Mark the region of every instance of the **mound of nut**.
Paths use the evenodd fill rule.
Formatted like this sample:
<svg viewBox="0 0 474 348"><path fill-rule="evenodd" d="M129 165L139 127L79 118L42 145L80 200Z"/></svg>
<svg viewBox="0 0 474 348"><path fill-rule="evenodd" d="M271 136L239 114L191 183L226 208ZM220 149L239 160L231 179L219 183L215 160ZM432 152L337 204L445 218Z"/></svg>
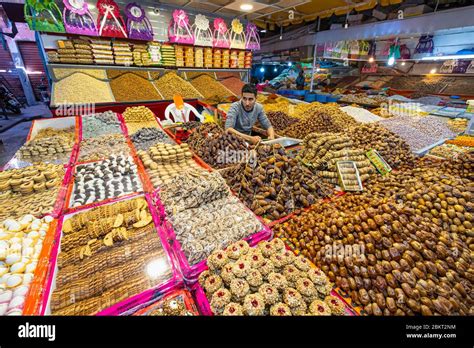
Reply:
<svg viewBox="0 0 474 348"><path fill-rule="evenodd" d="M57 263L58 270L51 300L51 311L53 315L91 315L114 304L159 284L171 276L171 268L154 226L146 200L142 197L97 207L74 215L65 219L62 230L61 247ZM159 272L154 271L157 265L161 268Z"/></svg>
<svg viewBox="0 0 474 348"><path fill-rule="evenodd" d="M368 152L371 148L377 150L384 159L392 168L399 167L403 165L409 166L413 164L415 158L411 152L409 146L402 138L383 127L377 123L372 123L368 124L360 124L345 131L345 133L352 140L354 147L363 149Z"/></svg>
<svg viewBox="0 0 474 348"><path fill-rule="evenodd" d="M146 151L141 150L137 152L144 165L152 183L155 187L171 183L177 175L178 175L189 170L195 171L201 168L192 158L192 155L187 144L174 145L159 143Z"/></svg>
<svg viewBox="0 0 474 348"><path fill-rule="evenodd" d="M65 171L62 165L45 164L41 163L40 165L25 167L21 169L13 169L0 172L0 219L13 218L18 218L24 215L29 214L39 217L52 211L56 201L60 186L64 177Z"/></svg>
<svg viewBox="0 0 474 348"><path fill-rule="evenodd" d="M142 128L138 130L130 137L134 145L137 150L146 150L153 145L160 143L175 144L175 143L162 129L155 127L150 128Z"/></svg>
<svg viewBox="0 0 474 348"><path fill-rule="evenodd" d="M230 191L225 181L219 173L215 172L209 172L203 169L191 170L176 176L170 181L162 186L160 192L160 199L164 205L167 212L172 213L179 212L191 208L197 208L202 205L213 201L219 199L229 196Z"/></svg>
<svg viewBox="0 0 474 348"><path fill-rule="evenodd" d="M214 250L222 248L236 241L249 236L261 230L263 226L257 218L234 196L227 196L227 197L213 201L195 208L191 208L178 212L174 213L169 217L177 238L186 257L190 265L196 264L206 259Z"/></svg>
<svg viewBox="0 0 474 348"><path fill-rule="evenodd" d="M214 251L206 262L210 270L202 272L199 278L200 285L204 288L212 310L214 314L227 316L258 315L287 316L312 315L316 316L327 315L345 315L345 304L337 297L330 295L332 285L326 276L321 270L314 268L304 256L295 256L291 251L285 250L284 242L280 239L276 238L269 242L264 241L252 248L244 241L235 242L223 250Z"/></svg>
<svg viewBox="0 0 474 348"><path fill-rule="evenodd" d="M117 197L128 194L141 191L142 186L137 173L137 168L131 156L117 155L111 155L107 160L85 164L77 166L74 178L74 188L71 200L71 206L75 207Z"/></svg>
<svg viewBox="0 0 474 348"><path fill-rule="evenodd" d="M135 107L127 107L125 111L124 111L122 115L126 123L140 122L155 121L155 117L152 111L148 108L144 106L139 106Z"/></svg>
<svg viewBox="0 0 474 348"><path fill-rule="evenodd" d="M127 155L130 153L130 149L123 135L121 134L109 134L107 135L103 135L96 137L82 140L80 144L79 156L77 161L82 162L107 158L111 154L120 155L118 154Z"/></svg>
<svg viewBox="0 0 474 348"><path fill-rule="evenodd" d="M365 155L365 151L354 147L350 137L340 133L333 134L329 133L317 134L319 133L312 133L304 138L303 145L303 151L296 157L304 163L314 166L318 171L318 175L333 184L338 184L337 162L342 161L354 161L359 172L361 181L366 181L369 177L369 175L375 173L375 170ZM351 178L356 181L355 175Z"/></svg>
<svg viewBox="0 0 474 348"><path fill-rule="evenodd" d="M312 172L297 160L287 157L284 148L277 144L272 146L262 145L257 148L257 157L247 163L239 165L222 173L228 184L231 188L245 204L253 210L255 214L273 220L279 219L298 209L303 208L315 203L318 198L326 197L333 192L332 188L323 182Z"/></svg>
<svg viewBox="0 0 474 348"><path fill-rule="evenodd" d="M19 219L6 219L0 223L0 316L5 315L22 315L25 302L30 287L43 245L43 241L45 237L53 218L49 216L39 219L31 215L25 215Z"/></svg>
<svg viewBox="0 0 474 348"><path fill-rule="evenodd" d="M315 105L307 110L306 116L298 122L291 125L285 129L284 133L286 136L301 139L311 133L341 132L358 123L351 117L345 113L336 105L327 104L323 106L319 105Z"/></svg>
<svg viewBox="0 0 474 348"><path fill-rule="evenodd" d="M121 134L121 130L120 123L115 112L111 111L106 111L106 112L94 114L89 116L82 117L82 134L84 139L97 137L102 135L111 134Z"/></svg>
<svg viewBox="0 0 474 348"><path fill-rule="evenodd" d="M416 209L406 204L396 202L389 198L379 199L367 194L346 195L334 200L331 205L312 206L310 210L274 227L277 236L286 239L292 248L299 250L316 264L339 287L348 293L356 304L363 307L366 314L373 315L472 315L472 261L471 252L459 233L445 231L427 218L419 214Z"/></svg>

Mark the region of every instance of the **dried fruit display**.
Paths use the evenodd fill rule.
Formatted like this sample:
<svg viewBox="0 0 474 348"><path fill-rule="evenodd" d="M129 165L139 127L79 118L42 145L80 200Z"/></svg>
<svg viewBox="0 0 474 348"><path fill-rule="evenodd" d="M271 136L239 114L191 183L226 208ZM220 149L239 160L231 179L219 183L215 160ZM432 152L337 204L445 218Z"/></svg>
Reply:
<svg viewBox="0 0 474 348"><path fill-rule="evenodd" d="M63 165L57 165L40 163L40 164L19 169L11 169L0 172L0 219L13 218L17 218L30 213L36 217L40 217L47 213L52 213L65 172Z"/></svg>
<svg viewBox="0 0 474 348"><path fill-rule="evenodd" d="M133 73L126 73L118 77L117 77L110 81L110 86L117 102L144 101L163 100L162 96L153 85L152 82Z"/></svg>
<svg viewBox="0 0 474 348"><path fill-rule="evenodd" d="M115 112L109 111L104 112L82 117L82 135L84 139L96 137L107 134L120 134L122 133L119 121Z"/></svg>
<svg viewBox="0 0 474 348"><path fill-rule="evenodd" d="M272 220L276 220L285 216L297 209L303 208L315 203L318 198L325 197L332 193L332 189L301 163L286 156L284 148L279 145L261 145L256 150L258 156L252 158L248 163L241 164L222 173L228 184L231 188L245 204L253 210L255 214Z"/></svg>
<svg viewBox="0 0 474 348"><path fill-rule="evenodd" d="M462 146L474 147L474 137L470 135L461 135L459 136L458 136L454 139L447 140L446 143L448 144L452 144Z"/></svg>
<svg viewBox="0 0 474 348"><path fill-rule="evenodd" d="M186 257L190 265L196 264L204 260L215 250L223 248L231 243L247 237L261 230L263 227L259 220L234 196L228 196L197 207L186 209L180 212L173 213L170 217L171 222L177 238Z"/></svg>
<svg viewBox="0 0 474 348"><path fill-rule="evenodd" d="M223 85L210 76L208 75L201 75L190 82L196 89L201 94L207 99L216 97L219 98L225 98L231 96L235 96L234 93L229 90Z"/></svg>
<svg viewBox="0 0 474 348"><path fill-rule="evenodd" d="M349 136L339 133L334 134L330 133L326 133L320 134L316 133L312 133L304 138L303 144L304 148L296 158L311 166L317 170L317 174L331 184L338 184L337 162L342 161L354 161L359 172L361 181L367 180L370 174L375 173L375 169L365 155L365 151L362 149L355 148ZM357 182L356 175L346 175L345 178Z"/></svg>
<svg viewBox="0 0 474 348"><path fill-rule="evenodd" d="M279 111L272 112L274 111L266 113L267 117L271 123L274 129L278 132L282 131L291 125L297 123L299 120L295 118L289 116L286 113Z"/></svg>
<svg viewBox="0 0 474 348"><path fill-rule="evenodd" d="M343 95L341 99L340 100L341 102L350 103L361 104L373 106L380 106L380 104L389 102L388 101L386 97L378 95L373 95L369 96L363 93L358 93L360 94L349 94Z"/></svg>
<svg viewBox="0 0 474 348"><path fill-rule="evenodd" d="M111 155L105 160L76 166L76 170L74 176L74 188L71 200L71 206L76 207L132 193L142 191L142 186L137 173L137 168L133 160L130 156L118 155Z"/></svg>
<svg viewBox="0 0 474 348"><path fill-rule="evenodd" d="M50 215L38 220L32 215L25 215L17 220L10 218L0 222L1 237L0 252L0 257L2 261L0 265L0 316L7 315L22 315L25 301L30 289L30 284L33 279L43 245L43 241L53 219Z"/></svg>
<svg viewBox="0 0 474 348"><path fill-rule="evenodd" d="M461 154L452 158L448 161L444 161L441 165L442 168L446 173L457 176L464 179L474 180L473 164L474 162L474 151L473 150Z"/></svg>
<svg viewBox="0 0 474 348"><path fill-rule="evenodd" d="M209 165L214 168L223 168L240 163L248 158L250 149L248 144L241 138L233 134L224 132L220 127L215 124L205 124L198 128L191 134L187 140L187 142L192 150Z"/></svg>
<svg viewBox="0 0 474 348"><path fill-rule="evenodd" d="M362 124L351 128L344 133L351 138L355 147L364 149L366 151L373 149L377 150L387 163L393 168L403 165L413 165L414 157L408 145L402 138L383 127L377 123L371 123L369 124Z"/></svg>
<svg viewBox="0 0 474 348"><path fill-rule="evenodd" d="M192 153L190 152L187 144L176 145L164 144L159 144L152 147L147 151L140 150L137 153L145 167L147 172L154 187L160 187L164 184L167 184L173 182L176 176L189 170L198 170L201 168L192 158Z"/></svg>
<svg viewBox="0 0 474 348"><path fill-rule="evenodd" d="M298 122L285 129L284 135L295 138L301 139L313 132L319 133L332 132L341 132L352 126L358 124L355 120L342 111L337 105L330 105L320 106L316 105L307 110L307 116Z"/></svg>
<svg viewBox="0 0 474 348"><path fill-rule="evenodd" d="M115 101L108 82L101 81L93 77L80 73L75 73L53 84L52 101L52 105L68 104L68 105L76 103L81 105L87 103L110 103Z"/></svg>
<svg viewBox="0 0 474 348"><path fill-rule="evenodd" d="M171 267L154 226L148 206L144 198L135 198L81 212L65 220L62 228L61 249L57 262L58 269L51 301L51 311L53 315L92 315L116 303L157 285L171 277ZM161 272L148 277L143 271L150 265L159 263Z"/></svg>
<svg viewBox="0 0 474 348"><path fill-rule="evenodd" d="M410 147L412 151L416 152L443 139L454 137L456 134L447 127L447 122L436 117L432 116L421 117L417 116L398 116L389 119L385 119L379 122L379 124L401 137Z"/></svg>
<svg viewBox="0 0 474 348"><path fill-rule="evenodd" d="M422 162L414 168L393 172L389 175L382 177L374 177L366 186L367 192L375 196L388 197L393 197L415 209L416 214L429 219L444 230L456 233L464 240L464 235L472 232L472 211L474 207L472 203L474 198L472 191L474 185L471 172L471 178L465 177L452 165L448 159L447 163L434 162L430 163ZM473 166L467 162L467 171ZM447 166L453 168L448 171Z"/></svg>
<svg viewBox="0 0 474 348"><path fill-rule="evenodd" d="M445 231L427 218L417 214L416 209L404 204L398 204L390 198L379 199L366 194L341 196L330 205L315 205L310 210L274 227L276 235L287 240L293 248L299 250L325 272L331 281L343 290L349 293L353 301L364 308L368 315L467 315L471 314L472 295L472 272L470 268L472 262L469 248L458 233Z"/></svg>
<svg viewBox="0 0 474 348"><path fill-rule="evenodd" d="M164 131L157 127L146 127L138 130L133 134L129 137L137 150L145 150L156 144L170 144L174 145L175 143Z"/></svg>
<svg viewBox="0 0 474 348"><path fill-rule="evenodd" d="M174 72L169 72L164 75L154 82L155 85L163 96L163 99L168 100L173 100L174 95L177 94L181 95L184 99L195 99L203 97L194 86L180 77Z"/></svg>
<svg viewBox="0 0 474 348"><path fill-rule="evenodd" d="M472 149L470 147L454 145L452 144L447 143L437 146L430 150L429 154L431 155L449 159L462 153L468 152Z"/></svg>
<svg viewBox="0 0 474 348"><path fill-rule="evenodd" d="M457 133L461 133L465 131L466 131L467 126L469 121L468 119L461 118L458 118L454 119L450 119L447 121L448 125L448 126L453 132Z"/></svg>
<svg viewBox="0 0 474 348"><path fill-rule="evenodd" d="M345 315L345 304L338 298L330 294L332 286L325 274L318 269L313 267L304 256L295 256L291 251L285 250L285 245L281 239L276 238L270 242L262 242L252 249L244 240L230 245L224 250L216 250L207 260L209 270L202 273L199 278L199 283L204 289L211 308L214 314L227 316L258 315L289 316L312 315L316 316L327 315Z"/></svg>

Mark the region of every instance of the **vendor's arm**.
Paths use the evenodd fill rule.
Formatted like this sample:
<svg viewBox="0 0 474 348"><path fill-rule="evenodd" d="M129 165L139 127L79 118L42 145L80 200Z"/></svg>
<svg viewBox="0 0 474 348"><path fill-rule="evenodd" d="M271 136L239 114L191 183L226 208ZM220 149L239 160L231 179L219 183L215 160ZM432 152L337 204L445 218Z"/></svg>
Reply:
<svg viewBox="0 0 474 348"><path fill-rule="evenodd" d="M262 107L262 109L258 115L258 120L259 122L266 131L267 133L268 139L272 140L275 139L275 134L274 129L271 123L265 113L265 112Z"/></svg>
<svg viewBox="0 0 474 348"><path fill-rule="evenodd" d="M257 136L250 136L242 133L238 131L234 128L236 123L237 118L240 111L237 105L232 105L227 114L226 122L225 123L225 127L226 131L232 134L236 135L240 137L246 141L252 144L255 144L261 140L261 138Z"/></svg>

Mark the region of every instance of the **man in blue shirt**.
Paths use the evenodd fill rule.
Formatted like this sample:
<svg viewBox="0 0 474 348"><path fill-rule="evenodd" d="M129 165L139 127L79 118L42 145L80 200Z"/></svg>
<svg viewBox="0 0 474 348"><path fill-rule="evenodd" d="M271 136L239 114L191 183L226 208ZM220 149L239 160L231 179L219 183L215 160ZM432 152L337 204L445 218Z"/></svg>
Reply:
<svg viewBox="0 0 474 348"><path fill-rule="evenodd" d="M241 100L232 104L228 112L225 127L227 131L241 137L245 140L252 144L258 143L262 139L258 136L252 136L252 129L254 125L258 120L261 125L267 132L268 139L275 139L275 134L274 129L271 124L266 115L262 105L256 102L257 94L257 90L255 86L251 84L245 84L242 89L242 96Z"/></svg>

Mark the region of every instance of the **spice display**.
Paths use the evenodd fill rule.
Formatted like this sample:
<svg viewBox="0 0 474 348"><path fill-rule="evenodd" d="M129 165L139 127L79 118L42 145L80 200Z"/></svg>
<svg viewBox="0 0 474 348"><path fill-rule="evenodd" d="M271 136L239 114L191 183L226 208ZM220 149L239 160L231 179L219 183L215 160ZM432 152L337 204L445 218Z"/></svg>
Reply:
<svg viewBox="0 0 474 348"><path fill-rule="evenodd" d="M193 265L204 260L215 250L223 248L232 243L260 231L263 227L257 218L234 196L229 196L224 198L212 201L197 208L191 208L171 215L170 220L173 226L176 236L187 259L189 264Z"/></svg>
<svg viewBox="0 0 474 348"><path fill-rule="evenodd" d="M398 116L383 120L379 122L383 126L401 137L410 147L413 152L418 151L442 139L454 137L455 133L448 128L445 121L433 116L420 117L414 116Z"/></svg>
<svg viewBox="0 0 474 348"><path fill-rule="evenodd" d="M24 215L29 214L40 217L47 213L52 213L65 172L63 165L57 165L40 163L40 164L19 169L11 169L0 172L0 220L8 218L18 218Z"/></svg>
<svg viewBox="0 0 474 348"><path fill-rule="evenodd" d="M191 83L196 89L201 94L206 98L212 98L214 97L223 98L231 96L235 96L234 93L229 90L220 83L208 75L200 75L200 76L192 80Z"/></svg>
<svg viewBox="0 0 474 348"><path fill-rule="evenodd" d="M320 133L331 132L341 132L353 125L358 124L355 120L342 111L340 109L337 105L316 105L307 110L307 116L298 122L286 128L284 134L287 136L300 139L314 132Z"/></svg>
<svg viewBox="0 0 474 348"><path fill-rule="evenodd" d="M455 145L462 146L474 147L474 137L470 135L460 135L453 139L447 140L446 143Z"/></svg>
<svg viewBox="0 0 474 348"><path fill-rule="evenodd" d="M362 123L366 123L375 122L381 120L382 118L365 109L358 107L350 106L346 106L341 108L342 112L343 111L352 117L357 121Z"/></svg>
<svg viewBox="0 0 474 348"><path fill-rule="evenodd" d="M10 218L0 222L1 238L0 253L2 261L0 265L0 316L7 315L22 315L26 299L32 282L43 244L43 242L53 218L49 216L39 219L36 218L32 215L25 215L17 220Z"/></svg>
<svg viewBox="0 0 474 348"><path fill-rule="evenodd" d="M220 81L220 83L233 93L235 96L240 97L242 88L243 87L245 83L239 78L235 77L230 77Z"/></svg>
<svg viewBox="0 0 474 348"><path fill-rule="evenodd" d="M286 114L287 113L281 112L267 112L266 115L275 130L276 131L278 132L282 131L291 125L300 121L296 118L291 117Z"/></svg>
<svg viewBox="0 0 474 348"><path fill-rule="evenodd" d="M168 100L173 100L174 95L177 94L181 95L185 99L202 98L202 95L191 84L180 77L174 72L168 72L160 78L153 82L163 96L163 99Z"/></svg>
<svg viewBox="0 0 474 348"><path fill-rule="evenodd" d="M332 189L318 179L318 177L302 164L297 161L286 156L284 148L277 144L272 146L262 145L257 148L257 156L252 158L249 162L234 167L222 174L231 188L245 204L253 210L255 214L273 220L282 218L297 209L309 206L315 203L318 198L324 197L332 193Z"/></svg>
<svg viewBox="0 0 474 348"><path fill-rule="evenodd" d="M401 165L409 165L413 164L414 158L407 143L402 138L376 123L372 123L368 124L363 124L353 127L345 132L351 139L355 147L363 149L366 151L373 149L377 150L380 154L391 167L397 167Z"/></svg>
<svg viewBox="0 0 474 348"><path fill-rule="evenodd" d="M118 155L120 154L126 156L130 155L130 150L123 135L119 134L112 134L110 135L104 135L97 137L83 140L80 144L80 149L79 153L78 162L82 162L101 159L108 158L110 154Z"/></svg>
<svg viewBox="0 0 474 348"><path fill-rule="evenodd" d="M333 184L338 184L337 163L340 161L354 161L357 167L362 182L368 179L370 174L375 173L375 169L365 155L365 151L354 147L351 138L341 133L334 134L330 133L317 134L319 133L312 133L304 138L303 145L303 149L296 159L302 160L305 164L310 165L317 170L317 174L325 180ZM356 182L357 179L355 174L345 173L345 179Z"/></svg>
<svg viewBox="0 0 474 348"><path fill-rule="evenodd" d="M91 76L80 73L75 73L53 84L52 101L54 105L67 104L103 103L108 103L116 101L110 89L108 82L101 81Z"/></svg>
<svg viewBox="0 0 474 348"><path fill-rule="evenodd" d="M126 73L110 81L110 86L117 102L138 101L145 101L162 100L163 98L150 81L139 76L133 73Z"/></svg>
<svg viewBox="0 0 474 348"><path fill-rule="evenodd" d="M71 202L71 206L75 207L117 197L142 190L142 186L138 177L136 166L132 158L122 155L111 155L107 160L80 165L76 166L76 172L74 176L74 188Z"/></svg>
<svg viewBox="0 0 474 348"><path fill-rule="evenodd" d="M152 183L154 187L160 187L164 184L168 184L174 181L179 174L188 171L199 171L201 167L192 159L192 155L187 144L173 145L161 143L151 147L147 151L139 150L137 153L145 167Z"/></svg>
<svg viewBox="0 0 474 348"><path fill-rule="evenodd" d="M345 305L337 297L329 295L332 287L327 277L319 269L311 267L309 261L302 256L294 256L291 251L286 250L281 239L277 238L270 242L261 242L256 248L250 248L245 241L231 244L224 250L215 251L207 260L209 270L202 273L198 281L204 289L214 315L272 315L276 316L293 315L345 315Z"/></svg>
<svg viewBox="0 0 474 348"><path fill-rule="evenodd" d="M341 102L350 103L360 104L372 106L380 106L380 104L389 102L388 101L386 97L378 95L374 95L368 96L367 95L363 93L358 93L360 94L349 94L343 95L341 99L340 100Z"/></svg>
<svg viewBox="0 0 474 348"><path fill-rule="evenodd" d="M362 307L368 315L437 315L468 315L470 311L470 300L471 277L468 272L471 258L469 249L458 233L444 231L429 219L418 214L415 208L402 204L396 204L391 198L380 199L365 194L341 196L330 205L315 205L309 210L275 227L276 235L285 239L296 249L315 263L340 288L350 294L353 302ZM342 248L347 251L341 254L337 250ZM351 255L347 255L348 247L351 247ZM456 257L451 253L456 250Z"/></svg>
<svg viewBox="0 0 474 348"><path fill-rule="evenodd" d="M457 118L455 119L451 119L447 121L448 125L448 126L453 132L457 133L461 133L465 131L467 127L469 120L467 119L461 118Z"/></svg>
<svg viewBox="0 0 474 348"><path fill-rule="evenodd" d="M80 73L88 75L97 79L107 79L107 75L104 70L98 69L79 69L73 68L75 69L59 68L53 68L53 73L56 79L59 80L74 74L75 73Z"/></svg>
<svg viewBox="0 0 474 348"><path fill-rule="evenodd" d="M201 126L190 135L187 141L192 150L208 164L212 167L217 168L222 168L242 162L248 158L248 144L241 138L233 134L223 132L216 124L206 124L206 126Z"/></svg>
<svg viewBox="0 0 474 348"><path fill-rule="evenodd" d="M171 276L171 268L156 231L145 198L137 198L94 208L67 218L63 225L60 251L57 263L58 270L51 300L51 311L53 315L91 315L112 305L161 283ZM160 271L147 274L142 271L156 264L160 264Z"/></svg>
<svg viewBox="0 0 474 348"><path fill-rule="evenodd" d="M111 111L106 111L106 112L94 114L89 116L82 117L82 137L85 139L97 137L108 134L121 134L122 132L120 125L120 122L117 117L117 114Z"/></svg>
<svg viewBox="0 0 474 348"><path fill-rule="evenodd" d="M184 173L179 173L170 181L162 186L160 192L160 199L164 205L166 210L170 214L180 212L186 209L197 208L204 204L229 196L230 191L225 181L219 173L215 172L209 172L203 169L188 171Z"/></svg>
<svg viewBox="0 0 474 348"><path fill-rule="evenodd" d="M130 137L134 145L137 150L145 150L158 143L175 144L175 143L162 129L155 127L153 128L142 128L137 131Z"/></svg>
<svg viewBox="0 0 474 348"><path fill-rule="evenodd" d="M444 158L449 159L462 153L469 152L470 148L469 147L461 146L450 144L444 144L435 147L429 151L430 156L431 155L436 156Z"/></svg>

